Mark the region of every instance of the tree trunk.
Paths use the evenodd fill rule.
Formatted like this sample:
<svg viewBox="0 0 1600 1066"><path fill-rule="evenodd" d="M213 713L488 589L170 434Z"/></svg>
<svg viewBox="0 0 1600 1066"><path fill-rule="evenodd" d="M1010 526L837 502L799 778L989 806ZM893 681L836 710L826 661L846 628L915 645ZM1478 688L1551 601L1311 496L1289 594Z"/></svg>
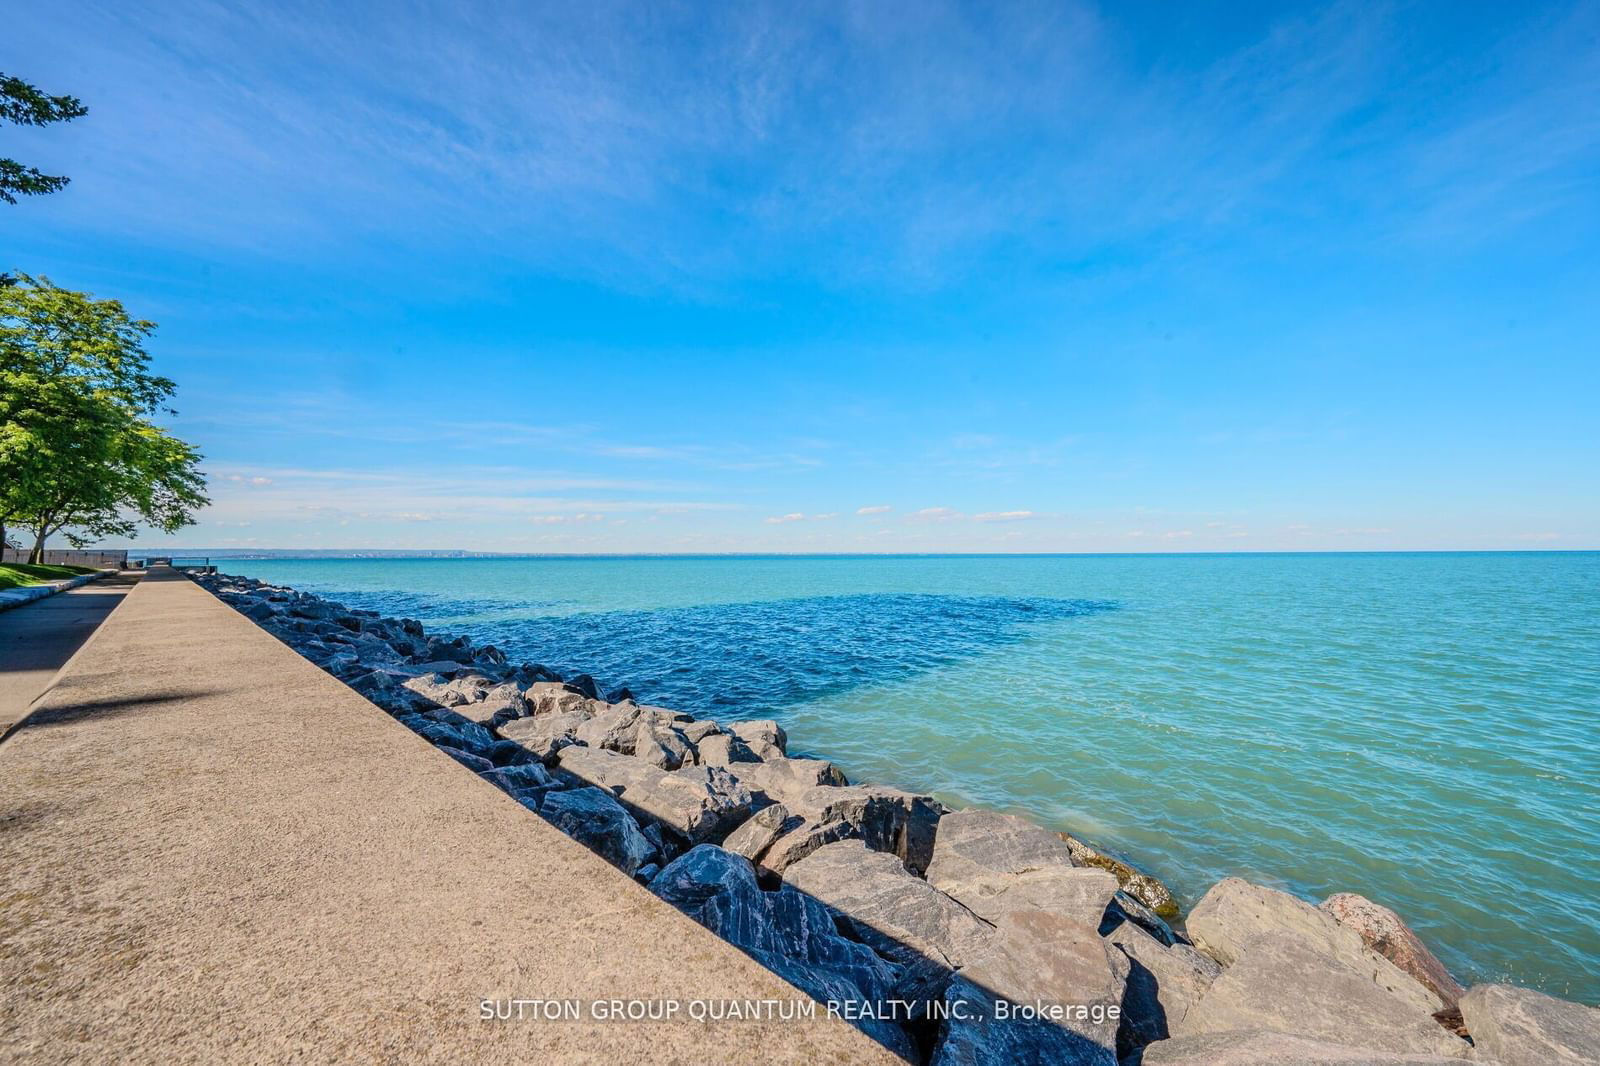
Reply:
<svg viewBox="0 0 1600 1066"><path fill-rule="evenodd" d="M46 535L45 527L41 526L29 561L35 565L42 565Z"/></svg>

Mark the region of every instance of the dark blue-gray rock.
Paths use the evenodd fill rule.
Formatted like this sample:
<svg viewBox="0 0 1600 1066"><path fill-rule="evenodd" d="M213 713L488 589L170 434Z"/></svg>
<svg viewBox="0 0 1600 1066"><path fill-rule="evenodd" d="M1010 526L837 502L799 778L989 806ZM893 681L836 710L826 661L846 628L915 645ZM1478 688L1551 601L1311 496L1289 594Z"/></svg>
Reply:
<svg viewBox="0 0 1600 1066"><path fill-rule="evenodd" d="M725 940L745 949L775 950L776 944L771 928L766 896L757 883L753 869L748 861L708 844L694 847L665 867L650 884L651 891Z"/></svg>
<svg viewBox="0 0 1600 1066"><path fill-rule="evenodd" d="M532 811L539 811L546 796L552 792L561 791L556 785L548 786L525 786L514 789L508 793L515 800Z"/></svg>
<svg viewBox="0 0 1600 1066"><path fill-rule="evenodd" d="M895 969L865 946L841 937L827 908L791 889L770 895L759 888L750 862L713 845L697 846L667 866L649 883L651 891L818 1000L855 1003L886 998L897 977ZM913 1046L907 1034L898 1026L880 1019L861 1023L861 1029L904 1057L912 1058Z"/></svg>
<svg viewBox="0 0 1600 1066"><path fill-rule="evenodd" d="M498 739L483 753L484 757L489 758L497 767L511 767L540 761L536 756L514 741Z"/></svg>
<svg viewBox="0 0 1600 1066"><path fill-rule="evenodd" d="M547 793L539 809L540 814L558 828L594 851L617 868L630 876L655 855L655 849L642 833L633 817L604 789L585 787Z"/></svg>
<svg viewBox="0 0 1600 1066"><path fill-rule="evenodd" d="M568 686L590 699L595 700L599 699L599 692L595 681L590 675L583 673L575 676L567 681Z"/></svg>
<svg viewBox="0 0 1600 1066"><path fill-rule="evenodd" d="M776 952L786 958L800 960L847 978L861 999L880 1002L890 998L900 979L900 970L866 945L841 936L833 912L819 901L789 885L781 885L778 890L767 895Z"/></svg>
<svg viewBox="0 0 1600 1066"><path fill-rule="evenodd" d="M870 850L859 839L827 844L785 869L784 881L830 907L855 937L895 963L911 966L926 958L950 969L959 969L984 953L993 937L992 927L912 873L892 854Z"/></svg>
<svg viewBox="0 0 1600 1066"><path fill-rule="evenodd" d="M475 772L481 773L492 770L494 765L490 760L457 748L444 744L437 744L439 750Z"/></svg>
<svg viewBox="0 0 1600 1066"><path fill-rule="evenodd" d="M550 786L553 782L548 772L541 763L534 761L523 764L493 768L480 774L486 780L509 792L522 788L537 786Z"/></svg>
<svg viewBox="0 0 1600 1066"><path fill-rule="evenodd" d="M619 703L627 701L635 701L635 696L631 689L624 686L612 689L604 694L603 698L605 702L612 703Z"/></svg>
<svg viewBox="0 0 1600 1066"><path fill-rule="evenodd" d="M1600 1010L1526 989L1499 984L1473 986L1459 1000L1462 1016L1479 1054L1504 1066L1575 1066L1600 1063Z"/></svg>
<svg viewBox="0 0 1600 1066"><path fill-rule="evenodd" d="M488 759L498 739L486 729L448 710L435 710L416 714L408 714L398 718L405 725L437 745L448 745Z"/></svg>
<svg viewBox="0 0 1600 1066"><path fill-rule="evenodd" d="M273 617L278 613L278 609L271 604L264 601L252 601L248 606L241 608L241 613L252 620L259 623Z"/></svg>

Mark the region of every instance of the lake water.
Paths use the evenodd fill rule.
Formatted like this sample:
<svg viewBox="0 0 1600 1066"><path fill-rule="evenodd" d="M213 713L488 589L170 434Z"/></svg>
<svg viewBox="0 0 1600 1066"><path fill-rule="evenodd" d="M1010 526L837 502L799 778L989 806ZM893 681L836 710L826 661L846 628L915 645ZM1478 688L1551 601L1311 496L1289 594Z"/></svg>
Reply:
<svg viewBox="0 0 1600 1066"><path fill-rule="evenodd" d="M1112 848L1164 879L1187 905L1229 873L1317 898L1354 890L1397 909L1465 982L1501 978L1593 1004L1600 998L1600 588L1600 553L1287 555L595 558L225 561L223 570L269 579L500 645L516 658L630 687L644 701L725 717L775 717L789 730L792 751L832 758L854 779L932 792L951 805L978 804L1022 813Z"/></svg>

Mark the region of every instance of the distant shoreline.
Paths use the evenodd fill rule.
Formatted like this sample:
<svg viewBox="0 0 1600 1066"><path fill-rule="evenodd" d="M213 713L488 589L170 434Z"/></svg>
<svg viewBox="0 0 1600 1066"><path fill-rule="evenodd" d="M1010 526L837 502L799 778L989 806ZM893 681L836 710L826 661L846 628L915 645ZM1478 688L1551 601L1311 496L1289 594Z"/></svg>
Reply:
<svg viewBox="0 0 1600 1066"><path fill-rule="evenodd" d="M1217 558L1337 556L1400 556L1567 555L1600 554L1600 548L1413 549L1324 551L1206 551L1056 552L616 552L585 553L581 552L475 552L460 550L399 549L288 549L142 548L118 546L99 550L127 551L131 561L165 556L180 559L203 557L218 560L301 560L414 559L463 560L656 559L848 559L871 558L893 559L976 558L1170 558L1174 557Z"/></svg>

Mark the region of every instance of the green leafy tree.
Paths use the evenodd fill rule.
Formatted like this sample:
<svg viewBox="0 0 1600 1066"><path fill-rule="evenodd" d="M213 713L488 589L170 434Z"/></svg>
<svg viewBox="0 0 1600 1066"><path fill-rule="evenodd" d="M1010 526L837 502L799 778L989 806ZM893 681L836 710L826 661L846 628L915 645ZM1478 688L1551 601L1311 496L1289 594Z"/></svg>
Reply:
<svg viewBox="0 0 1600 1066"><path fill-rule="evenodd" d="M194 513L207 503L197 450L154 424L176 388L171 380L151 373L144 344L155 324L130 318L117 300L99 300L23 274L0 286L0 540L6 525L20 525L33 532L35 561L41 559L46 538L61 532L76 546L113 536L133 537L141 523L169 532L194 522Z"/></svg>
<svg viewBox="0 0 1600 1066"><path fill-rule="evenodd" d="M17 77L0 74L0 120L20 125L41 126L82 117L88 110L77 98L66 95L49 95ZM46 174L8 158L0 158L0 200L15 205L18 195L41 195L57 192L69 183L69 177Z"/></svg>

